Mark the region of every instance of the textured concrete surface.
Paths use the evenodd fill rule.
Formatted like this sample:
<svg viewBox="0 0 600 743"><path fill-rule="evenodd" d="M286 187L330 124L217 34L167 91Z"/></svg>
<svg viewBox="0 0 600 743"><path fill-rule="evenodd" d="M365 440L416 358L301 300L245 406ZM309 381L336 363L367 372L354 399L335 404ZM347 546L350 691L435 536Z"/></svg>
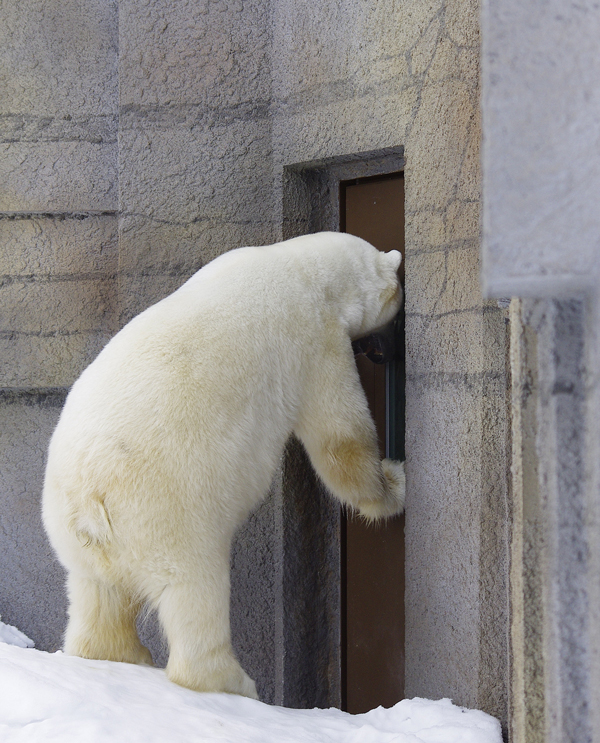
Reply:
<svg viewBox="0 0 600 743"><path fill-rule="evenodd" d="M116 133L117 127L117 3L98 0L69 0L67 4L49 5L39 0L3 4L0 34L0 83L3 93L0 109L0 212L54 212L117 209L116 173L117 159Z"/></svg>
<svg viewBox="0 0 600 743"><path fill-rule="evenodd" d="M511 634L512 696L511 732L514 740L528 742L597 740L594 715L597 633L594 627L598 617L597 593L595 575L598 529L596 499L590 484L592 469L589 458L598 440L590 440L590 426L582 425L593 408L584 370L589 355L586 351L586 332L591 312L590 304L580 299L530 300L512 302L513 438L513 475L514 501L511 588L513 611Z"/></svg>
<svg viewBox="0 0 600 743"><path fill-rule="evenodd" d="M0 53L2 60L0 78L4 94L0 103L2 115L29 117L49 116L53 126L60 125L68 114L75 118L116 114L117 74L117 4L116 0L70 0L59 5L49 4L41 0L25 0L3 4L0 34Z"/></svg>
<svg viewBox="0 0 600 743"><path fill-rule="evenodd" d="M117 224L114 216L91 216L81 215L53 216L32 214L25 217L0 219L0 301L2 308L0 319L0 386L11 388L37 388L69 386L114 333L115 328L117 253Z"/></svg>
<svg viewBox="0 0 600 743"><path fill-rule="evenodd" d="M483 284L488 296L517 296L529 298L511 303L513 488L511 567L511 735L517 741L598 741L600 716L596 699L600 675L600 591L596 577L599 569L600 417L600 344L598 334L598 291L600 215L596 196L600 187L597 122L600 114L598 39L600 11L597 3L521 3L510 0L482 0L482 81L484 197Z"/></svg>
<svg viewBox="0 0 600 743"><path fill-rule="evenodd" d="M341 571L339 552L341 519L339 507L320 484L300 443L293 437L285 453L281 475L281 490L283 494L279 516L281 527L281 551L278 567L281 582L277 620L277 703L296 708L339 706L341 698L340 650L341 638L340 607L340 583Z"/></svg>
<svg viewBox="0 0 600 743"><path fill-rule="evenodd" d="M562 740L593 740L599 736L594 730L591 712L597 694L589 671L593 663L594 649L590 642L591 598L587 590L590 579L590 556L589 543L597 538L597 529L591 520L587 499L585 429L582 425L586 410L586 382L583 374L585 305L581 299L550 301L538 327L540 342L538 348L540 375L539 443L547 447L539 462L540 474L544 487L546 560L545 591L545 654L547 678L546 693L546 739L552 742Z"/></svg>
<svg viewBox="0 0 600 743"><path fill-rule="evenodd" d="M483 278L488 296L541 296L564 295L598 283L599 216L596 195L600 190L600 161L598 157L598 121L600 117L600 91L597 84L600 70L597 42L600 32L600 9L593 0L566 5L560 1L524 3L515 0L482 0L483 53L483 109L485 132L483 159L485 167L484 260Z"/></svg>
<svg viewBox="0 0 600 743"><path fill-rule="evenodd" d="M600 574L600 497L600 458L598 454L600 438L600 353L600 297L596 294L586 298L584 330L584 376L586 395L585 431L586 467L585 475L586 491L585 503L588 532L587 547L589 551L589 578L586 585L589 602L589 612L588 627L591 655L589 659L590 689L600 689L600 666L598 648L600 648L600 586L595 577ZM590 712L590 726L593 731L600 731L600 706L594 703Z"/></svg>
<svg viewBox="0 0 600 743"><path fill-rule="evenodd" d="M205 263L226 250L246 244L271 242L272 228L269 104L270 82L269 5L259 2L165 2L157 0L142 4L127 0L119 2L119 207L121 218L120 241L120 324L166 294Z"/></svg>
<svg viewBox="0 0 600 743"><path fill-rule="evenodd" d="M11 65L26 46L30 54L9 86L2 123L8 181L0 199L4 212L29 213L23 221L0 219L1 237L11 248L0 300L9 310L2 337L8 350L1 383L14 391L68 386L109 335L131 316L174 289L195 270L226 249L317 229L337 229L339 180L395 171L406 163L407 457L407 695L449 696L459 704L476 705L506 720L506 434L505 314L493 303L485 305L477 284L480 204L477 3L449 0L306 5L298 0L193 2L72 0L60 13L79 29L71 50L55 8L30 0L9 5L2 53ZM232 558L232 626L237 651L267 700L294 706L339 704L339 514L308 473L300 451L292 444L267 502L239 533ZM27 416L17 427L15 415L37 409L15 398L4 434L13 443L36 431L40 446L14 449L14 469L31 504L38 498L46 429ZM10 597L10 617L33 616L32 634L41 646L51 647L34 602ZM16 559L28 565L37 585L60 585L60 571L48 560L39 576L24 552L13 551L7 575ZM44 622L58 638L64 621L64 602L48 589ZM151 618L143 630L158 658L165 656ZM10 485L2 510L15 508ZM38 520L27 519L42 545Z"/></svg>
<svg viewBox="0 0 600 743"><path fill-rule="evenodd" d="M512 504L511 512L512 532L510 585L511 601L511 739L534 743L543 743L545 739L543 592L544 574L542 560L544 537L542 493L536 447L538 432L539 381L538 376L538 340L535 327L539 310L535 302L514 299L510 305L512 404Z"/></svg>
<svg viewBox="0 0 600 743"><path fill-rule="evenodd" d="M39 503L48 440L57 421L66 394L64 390L54 390L47 392L14 392L0 391L0 491L1 495L0 522L0 548L2 555L0 610L4 622L18 626L36 642L37 647L51 651L59 650L62 645L62 635L66 620L66 602L63 571L56 560L42 527Z"/></svg>

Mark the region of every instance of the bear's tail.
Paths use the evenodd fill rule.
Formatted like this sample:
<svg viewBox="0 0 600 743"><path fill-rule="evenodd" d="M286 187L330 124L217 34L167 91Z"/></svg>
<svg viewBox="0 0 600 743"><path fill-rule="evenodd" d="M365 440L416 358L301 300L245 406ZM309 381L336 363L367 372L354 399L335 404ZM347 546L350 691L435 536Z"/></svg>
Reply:
<svg viewBox="0 0 600 743"><path fill-rule="evenodd" d="M93 494L78 504L78 508L71 514L68 520L69 529L73 532L82 546L87 547L105 547L111 542L113 535L113 530L109 513L106 507L103 496L99 494Z"/></svg>

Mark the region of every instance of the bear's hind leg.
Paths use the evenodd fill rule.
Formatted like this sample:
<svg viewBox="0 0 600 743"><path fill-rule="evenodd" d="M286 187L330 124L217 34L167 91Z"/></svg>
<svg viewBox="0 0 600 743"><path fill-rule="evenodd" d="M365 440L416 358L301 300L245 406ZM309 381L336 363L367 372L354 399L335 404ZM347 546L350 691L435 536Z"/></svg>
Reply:
<svg viewBox="0 0 600 743"><path fill-rule="evenodd" d="M149 650L140 643L136 628L136 620L141 604L133 599L130 594L118 587L90 577L71 574L68 580L69 606L69 619L65 639L64 651L68 654L86 658L152 665L152 659Z"/></svg>
<svg viewBox="0 0 600 743"><path fill-rule="evenodd" d="M222 581L212 580L210 585L200 592L198 583L170 585L165 588L158 602L159 617L169 645L169 658L166 670L168 678L175 683L197 691L231 693L258 699L255 684L242 669L234 655L230 641L229 618L229 580L225 575Z"/></svg>

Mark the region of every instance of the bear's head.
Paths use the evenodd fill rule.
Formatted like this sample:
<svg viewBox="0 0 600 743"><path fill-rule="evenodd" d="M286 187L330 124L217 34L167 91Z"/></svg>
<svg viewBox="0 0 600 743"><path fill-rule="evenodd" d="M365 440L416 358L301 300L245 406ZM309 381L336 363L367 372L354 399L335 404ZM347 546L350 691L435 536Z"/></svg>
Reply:
<svg viewBox="0 0 600 743"><path fill-rule="evenodd" d="M398 272L402 259L401 253L396 250L383 253L364 240L346 233L321 233L317 236L326 243L329 260L336 264L336 270L331 270L331 276L335 277L335 287L329 286L330 297L337 310L338 316L347 329L352 340L362 337L388 324L396 315L401 307L403 295L398 276Z"/></svg>
<svg viewBox="0 0 600 743"><path fill-rule="evenodd" d="M368 257L366 271L371 270L370 280L366 284L364 288L366 290L362 300L363 306L363 313L361 325L355 332L351 332L352 339L360 337L377 330L388 324L397 314L402 304L403 294L398 275L398 271L403 257L399 251L393 250L386 253L377 250L367 243L370 250L367 251Z"/></svg>

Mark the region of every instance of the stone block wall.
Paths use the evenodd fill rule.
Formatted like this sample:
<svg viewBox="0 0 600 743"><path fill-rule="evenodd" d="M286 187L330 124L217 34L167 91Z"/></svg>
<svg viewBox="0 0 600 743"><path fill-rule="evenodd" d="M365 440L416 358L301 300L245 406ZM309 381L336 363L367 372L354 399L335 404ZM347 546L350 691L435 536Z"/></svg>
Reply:
<svg viewBox="0 0 600 743"><path fill-rule="evenodd" d="M63 212L52 214L25 214L0 216L0 239L5 248L0 255L1 294L3 311L0 320L0 371L3 388L25 388L68 387L116 330L115 320L117 263L117 221L114 215L103 215Z"/></svg>

